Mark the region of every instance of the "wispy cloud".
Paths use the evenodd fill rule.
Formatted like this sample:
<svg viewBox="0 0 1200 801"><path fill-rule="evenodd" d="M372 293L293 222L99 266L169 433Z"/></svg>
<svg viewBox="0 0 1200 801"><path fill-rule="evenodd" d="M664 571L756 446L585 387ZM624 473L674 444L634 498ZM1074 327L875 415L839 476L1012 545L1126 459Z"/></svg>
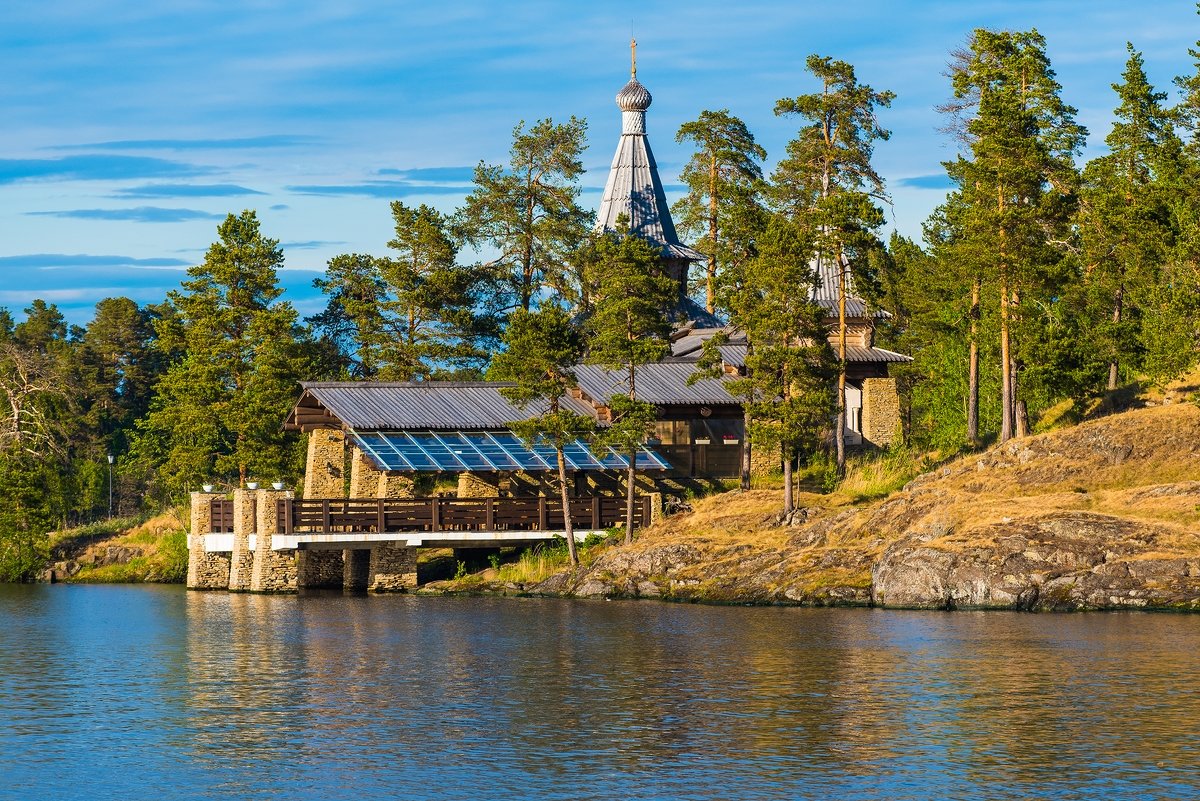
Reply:
<svg viewBox="0 0 1200 801"><path fill-rule="evenodd" d="M147 223L173 223L206 220L224 219L224 215L189 209L153 207L146 206L126 209L83 209L51 211L25 212L29 216L48 216L72 219L119 221Z"/></svg>
<svg viewBox="0 0 1200 801"><path fill-rule="evenodd" d="M122 198L157 198L180 197L224 197L258 195L264 195L264 192L233 184L173 184L147 184L135 187L120 188L114 191L109 197Z"/></svg>
<svg viewBox="0 0 1200 801"><path fill-rule="evenodd" d="M328 246L345 245L345 241L312 240L308 241L284 242L281 245L284 249L295 250L316 249Z"/></svg>
<svg viewBox="0 0 1200 801"><path fill-rule="evenodd" d="M52 159L0 159L0 184L10 184L25 180L46 179L75 180L113 180L140 179L160 177L188 177L213 173L213 168L150 157L98 155L90 154Z"/></svg>
<svg viewBox="0 0 1200 801"><path fill-rule="evenodd" d="M466 186L452 186L432 184L417 184L400 181L370 181L358 184L330 185L296 185L284 187L288 191L304 195L331 196L362 196L380 198L394 198L427 195L465 195L470 188Z"/></svg>
<svg viewBox="0 0 1200 801"><path fill-rule="evenodd" d="M146 139L124 140L52 146L46 149L57 150L168 150L177 151L286 148L315 144L323 141L318 137L283 134L253 137L233 138L167 139Z"/></svg>
<svg viewBox="0 0 1200 801"><path fill-rule="evenodd" d="M417 181L435 183L449 183L472 184L474 177L474 167L468 166L443 166L422 168L404 169L386 168L378 170L378 175L395 176L408 181Z"/></svg>
<svg viewBox="0 0 1200 801"><path fill-rule="evenodd" d="M62 254L38 253L20 255L0 256L0 268L51 269L58 269L76 267L131 267L154 268L174 268L191 266L192 262L171 258L138 258L120 255Z"/></svg>
<svg viewBox="0 0 1200 801"><path fill-rule="evenodd" d="M276 211L286 210L290 208L290 206L286 204L276 204L269 207L269 210Z"/></svg>
<svg viewBox="0 0 1200 801"><path fill-rule="evenodd" d="M953 181L944 173L908 177L899 179L895 182L898 186L917 189L943 190L952 189L954 185Z"/></svg>

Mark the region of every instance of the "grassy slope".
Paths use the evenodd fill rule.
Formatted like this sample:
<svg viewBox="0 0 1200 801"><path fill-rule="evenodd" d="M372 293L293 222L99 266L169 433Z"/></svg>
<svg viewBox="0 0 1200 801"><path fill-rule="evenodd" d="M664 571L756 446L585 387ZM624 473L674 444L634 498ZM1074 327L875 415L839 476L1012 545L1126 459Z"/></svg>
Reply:
<svg viewBox="0 0 1200 801"><path fill-rule="evenodd" d="M53 538L51 546L55 566L67 574L66 581L85 583L135 583L148 582L181 583L186 577L187 553L185 524L180 512L173 511L161 514L143 522L133 519L119 520L62 532Z"/></svg>
<svg viewBox="0 0 1200 801"><path fill-rule="evenodd" d="M1200 557L1200 408L1184 402L1126 412L1041 434L948 462L892 493L883 490L904 480L904 466L873 461L861 466L838 491L830 494L800 493L796 504L809 510L806 521L794 526L779 525L774 518L782 500L777 489L723 494L695 501L691 512L670 517L645 531L632 547L599 548L575 574L553 564L518 579L493 571L438 586L435 590L491 590L599 595L631 595L734 602L862 603L869 599L872 567L891 544L916 535L929 547L951 551L978 547L1002 534L1006 524L1076 513L1098 514L1133 522L1137 532L1152 532L1153 548L1141 548L1136 558Z"/></svg>

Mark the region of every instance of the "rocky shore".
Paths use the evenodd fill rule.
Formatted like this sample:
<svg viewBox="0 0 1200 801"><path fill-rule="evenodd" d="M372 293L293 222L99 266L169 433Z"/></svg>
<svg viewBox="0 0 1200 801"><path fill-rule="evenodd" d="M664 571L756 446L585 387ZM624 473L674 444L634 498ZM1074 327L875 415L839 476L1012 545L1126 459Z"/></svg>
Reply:
<svg viewBox="0 0 1200 801"><path fill-rule="evenodd" d="M1061 610L1120 609L1200 609L1200 410L1189 403L1132 411L970 455L917 478L899 492L873 502L855 503L836 497L801 494L804 510L785 525L777 521L778 492L762 491L725 495L696 502L694 511L667 518L630 546L609 548L585 568L560 573L529 585L443 582L427 589L432 592L474 591L579 597L644 598L719 603L830 605L870 605L899 608Z"/></svg>

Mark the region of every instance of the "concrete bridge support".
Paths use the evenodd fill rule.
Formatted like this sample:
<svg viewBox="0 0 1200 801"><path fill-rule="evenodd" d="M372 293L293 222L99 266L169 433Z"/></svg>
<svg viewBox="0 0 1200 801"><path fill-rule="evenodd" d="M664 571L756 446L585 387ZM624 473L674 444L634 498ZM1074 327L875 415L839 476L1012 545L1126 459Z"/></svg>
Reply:
<svg viewBox="0 0 1200 801"><path fill-rule="evenodd" d="M257 490L237 489L233 494L234 523L233 528L233 541L228 579L228 589L232 591L249 591L251 584L251 576L254 559L254 553L251 547L251 536L255 533L257 524L255 509L255 501Z"/></svg>
<svg viewBox="0 0 1200 801"><path fill-rule="evenodd" d="M370 563L371 553L370 549L346 549L342 551L343 557L343 580L342 584L344 592L364 592L368 590L370 575Z"/></svg>
<svg viewBox="0 0 1200 801"><path fill-rule="evenodd" d="M417 549L400 542L389 542L376 545L370 549L367 583L368 591L380 593L405 591L417 587Z"/></svg>
<svg viewBox="0 0 1200 801"><path fill-rule="evenodd" d="M296 552L297 568L297 585L299 589L339 589L343 587L344 577L343 555L341 550L300 550Z"/></svg>
<svg viewBox="0 0 1200 801"><path fill-rule="evenodd" d="M276 550L272 548L272 538L278 531L276 500L293 497L293 492L286 490L257 490L257 522L256 543L249 589L253 592L264 592L281 593L296 592L298 588L298 564L297 553L294 549Z"/></svg>
<svg viewBox="0 0 1200 801"><path fill-rule="evenodd" d="M204 548L204 535L212 531L211 501L221 495L217 493L192 492L190 500L191 506L191 532L188 537L189 547L189 555L186 585L189 589L227 589L229 584L230 564L230 553L206 552Z"/></svg>

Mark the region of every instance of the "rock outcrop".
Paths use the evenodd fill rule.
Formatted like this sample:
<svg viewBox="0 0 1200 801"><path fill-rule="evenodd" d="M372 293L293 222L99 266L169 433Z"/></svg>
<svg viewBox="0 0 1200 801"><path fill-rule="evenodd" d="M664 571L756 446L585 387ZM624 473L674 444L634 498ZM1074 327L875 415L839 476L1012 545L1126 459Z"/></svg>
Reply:
<svg viewBox="0 0 1200 801"><path fill-rule="evenodd" d="M992 608L1042 610L1072 610L1113 608L1200 608L1200 551L1189 556L1163 554L1157 543L1174 535L1160 526L1099 514L1066 512L985 526L956 537L907 536L890 546L872 570L872 602L881 606L919 608Z"/></svg>

